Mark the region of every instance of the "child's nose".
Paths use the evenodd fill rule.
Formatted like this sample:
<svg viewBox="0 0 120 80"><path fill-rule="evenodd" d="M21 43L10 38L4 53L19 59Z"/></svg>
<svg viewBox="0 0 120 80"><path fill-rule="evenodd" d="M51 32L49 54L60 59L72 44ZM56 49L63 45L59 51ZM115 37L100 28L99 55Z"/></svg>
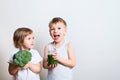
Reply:
<svg viewBox="0 0 120 80"><path fill-rule="evenodd" d="M57 30L59 29L55 29L55 32L59 31Z"/></svg>

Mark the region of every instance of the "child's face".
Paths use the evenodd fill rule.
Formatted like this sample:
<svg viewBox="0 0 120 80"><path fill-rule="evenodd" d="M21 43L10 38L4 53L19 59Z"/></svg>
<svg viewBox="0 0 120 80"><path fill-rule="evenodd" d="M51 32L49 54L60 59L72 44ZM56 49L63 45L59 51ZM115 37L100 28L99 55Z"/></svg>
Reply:
<svg viewBox="0 0 120 80"><path fill-rule="evenodd" d="M24 38L24 40L22 48L26 50L29 50L34 47L35 42L34 38L34 34L33 33L28 35Z"/></svg>
<svg viewBox="0 0 120 80"><path fill-rule="evenodd" d="M66 33L66 26L61 22L57 22L59 23L53 24L52 25L49 30L51 36L55 42L59 42L65 39L64 38L64 37Z"/></svg>

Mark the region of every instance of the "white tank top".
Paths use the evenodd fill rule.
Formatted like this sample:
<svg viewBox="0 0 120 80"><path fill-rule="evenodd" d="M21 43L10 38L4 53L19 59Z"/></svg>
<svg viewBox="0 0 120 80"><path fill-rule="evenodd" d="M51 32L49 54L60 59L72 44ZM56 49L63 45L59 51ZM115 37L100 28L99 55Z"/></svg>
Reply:
<svg viewBox="0 0 120 80"><path fill-rule="evenodd" d="M58 63L57 67L53 68L55 69L48 70L48 73L47 80L72 80L72 68L67 67L59 63ZM61 47L57 48L56 49L56 50L60 57L64 59L68 59L68 53L67 49L68 45L69 42L66 40L65 40L63 45ZM51 43L48 44L48 49L52 49L50 48L54 45L52 41Z"/></svg>

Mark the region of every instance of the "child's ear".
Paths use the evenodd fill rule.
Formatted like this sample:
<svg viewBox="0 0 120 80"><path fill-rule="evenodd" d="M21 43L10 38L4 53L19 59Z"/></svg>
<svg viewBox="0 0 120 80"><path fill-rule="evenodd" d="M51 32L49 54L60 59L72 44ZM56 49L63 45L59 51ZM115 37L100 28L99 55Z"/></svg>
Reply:
<svg viewBox="0 0 120 80"><path fill-rule="evenodd" d="M65 30L64 37L67 33L67 28L65 28Z"/></svg>
<svg viewBox="0 0 120 80"><path fill-rule="evenodd" d="M67 28L65 31L65 34L67 34Z"/></svg>

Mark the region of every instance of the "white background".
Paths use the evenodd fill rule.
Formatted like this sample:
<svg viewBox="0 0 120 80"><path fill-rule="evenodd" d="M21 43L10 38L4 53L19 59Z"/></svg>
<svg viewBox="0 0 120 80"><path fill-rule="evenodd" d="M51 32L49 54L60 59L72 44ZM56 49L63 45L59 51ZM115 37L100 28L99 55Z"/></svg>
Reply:
<svg viewBox="0 0 120 80"><path fill-rule="evenodd" d="M0 0L0 80L10 80L11 77L8 72L8 67L7 58L9 54L15 50L12 39L13 35L13 32L19 27L25 26L31 28L35 33L35 37L36 43L35 48L39 51L41 56L43 57L43 49L46 44L51 41L52 41L48 31L48 24L50 20L54 17L58 16L63 18L67 22L68 26L68 31L67 38L69 38L73 43L75 48L77 61L77 65L74 67L73 72L74 80L120 80L120 0ZM41 74L40 72L41 80L45 80L46 78L47 70L43 69L42 70Z"/></svg>

